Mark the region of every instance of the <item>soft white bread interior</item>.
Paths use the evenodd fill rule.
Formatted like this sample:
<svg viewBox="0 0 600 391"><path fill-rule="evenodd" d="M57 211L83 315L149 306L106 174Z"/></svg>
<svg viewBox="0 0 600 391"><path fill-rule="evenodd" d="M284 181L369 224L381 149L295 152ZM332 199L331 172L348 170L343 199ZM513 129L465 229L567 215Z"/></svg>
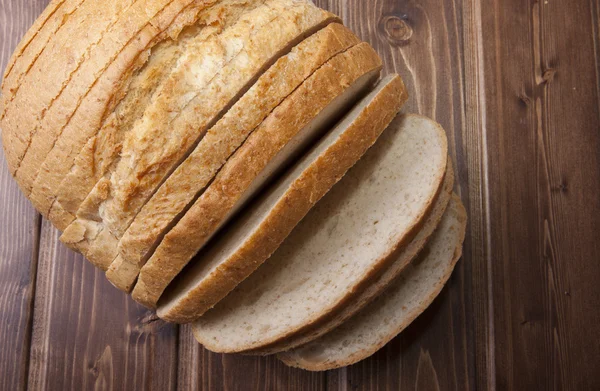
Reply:
<svg viewBox="0 0 600 391"><path fill-rule="evenodd" d="M331 187L340 180L343 176L375 142L396 115L407 98L406 90L399 76L391 75L383 80L345 116L343 120L323 137L307 154L274 185L267 190L266 194L248 207L248 212L237 218L234 224L226 230L227 234L223 236L192 261L194 266L184 270L180 279L175 281L172 288L159 301L158 314L162 319L182 323L192 322L213 306L267 259L277 248L293 228Z"/></svg>
<svg viewBox="0 0 600 391"><path fill-rule="evenodd" d="M377 297L389 287L393 282L414 259L423 248L439 224L447 208L450 201L454 184L454 175L452 163L448 160L446 172L441 190L421 226L415 228L419 230L410 241L396 251L393 261L372 279L365 282L364 286L338 310L333 312L323 320L295 335L273 344L246 352L246 354L261 355L273 354L289 350L308 343L316 339L334 329L367 306Z"/></svg>
<svg viewBox="0 0 600 391"><path fill-rule="evenodd" d="M269 260L218 304L194 324L194 334L198 341L210 350L218 352L242 352L262 348L281 341L318 324L340 308L362 287L393 261L393 255L416 234L441 190L446 169L448 152L445 131L436 123L421 116L407 115L394 122L361 160L310 212Z"/></svg>
<svg viewBox="0 0 600 391"><path fill-rule="evenodd" d="M353 364L368 357L376 352L407 327L429 306L442 290L462 253L462 246L465 235L467 219L466 213L459 198L454 196L436 231L421 254L382 295L366 308L339 327L324 336L296 349L279 354L279 358L288 365L314 371L323 371Z"/></svg>

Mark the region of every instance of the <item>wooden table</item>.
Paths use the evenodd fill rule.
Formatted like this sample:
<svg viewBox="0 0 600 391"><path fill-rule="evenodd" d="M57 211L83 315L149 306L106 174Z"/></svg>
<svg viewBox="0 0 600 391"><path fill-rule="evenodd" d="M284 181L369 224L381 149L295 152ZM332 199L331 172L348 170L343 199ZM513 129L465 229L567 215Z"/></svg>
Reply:
<svg viewBox="0 0 600 391"><path fill-rule="evenodd" d="M0 389L86 390L91 389L138 390L144 389L269 390L384 390L549 389L600 390L600 0L322 0L317 3L343 16L347 25L375 46L385 61L387 70L401 73L412 93L406 110L423 113L438 120L447 130L458 179L457 189L469 210L470 220L464 254L449 284L432 306L403 334L371 358L350 368L324 373L310 373L287 368L275 359L211 354L194 342L189 328L164 323L112 287L98 271L59 243L58 232L37 214L12 181L2 158L0 170ZM45 6L48 0L0 0L0 62L2 70L19 39Z"/></svg>

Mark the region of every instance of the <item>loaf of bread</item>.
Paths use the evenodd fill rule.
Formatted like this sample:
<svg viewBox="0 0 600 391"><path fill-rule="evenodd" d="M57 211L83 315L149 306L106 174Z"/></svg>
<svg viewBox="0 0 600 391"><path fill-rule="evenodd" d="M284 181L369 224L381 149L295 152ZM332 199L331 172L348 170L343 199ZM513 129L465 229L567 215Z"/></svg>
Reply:
<svg viewBox="0 0 600 391"><path fill-rule="evenodd" d="M311 0L52 0L18 45L4 73L0 103L0 124L5 158L10 172L37 210L62 232L60 240L102 270L113 285L170 322L192 323L196 339L212 351L278 355L287 364L316 371L351 364L373 353L409 323L433 300L447 279L459 255L466 222L458 198L451 199L454 177L445 134L436 122L417 115L395 116L409 97L400 76L393 74L379 80L384 64L374 49L341 24L340 18L315 6ZM369 338L359 337L364 329L379 330ZM390 322L385 312L403 308Z"/></svg>

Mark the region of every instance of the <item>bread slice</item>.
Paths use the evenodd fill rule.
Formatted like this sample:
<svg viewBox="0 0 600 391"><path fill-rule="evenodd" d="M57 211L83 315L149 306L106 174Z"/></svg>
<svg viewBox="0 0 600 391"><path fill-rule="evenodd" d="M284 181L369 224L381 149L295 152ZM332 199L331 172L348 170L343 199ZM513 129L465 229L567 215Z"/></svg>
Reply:
<svg viewBox="0 0 600 391"><path fill-rule="evenodd" d="M269 260L218 304L194 324L195 338L210 350L218 352L242 352L269 346L317 325L341 308L392 261L397 253L418 231L441 190L447 163L448 150L445 132L437 123L419 116L409 115L400 118L392 124L360 162L319 202Z"/></svg>
<svg viewBox="0 0 600 391"><path fill-rule="evenodd" d="M60 230L64 230L75 218L76 212L99 180L114 171L123 147L124 138L132 129L137 121L141 119L149 105L156 100L155 94L170 74L176 63L191 45L199 45L235 24L242 15L257 7L260 3L244 0L225 0L201 11L194 26L185 30L176 40L167 40L153 49L145 66L133 76L124 98L107 118L97 135L90 138L75 160L74 164L58 189L56 195L56 200L51 208L49 217ZM187 59L192 60L188 54Z"/></svg>
<svg viewBox="0 0 600 391"><path fill-rule="evenodd" d="M152 256L142 269L133 292L134 299L147 306L155 306L161 294L171 281L216 232L279 170L311 142L327 130L378 77L381 67L381 59L367 43L362 43L331 59L310 77L270 114L228 161L212 183L177 224L164 238Z"/></svg>
<svg viewBox="0 0 600 391"><path fill-rule="evenodd" d="M218 240L195 260L192 267L184 271L182 275L159 301L158 316L172 322L187 323L195 320L212 307L267 259L273 253L295 226L323 195L327 193L374 143L396 115L408 97L400 76L391 75L380 82L378 86L357 104L340 123L321 139L308 154L304 157L272 187L240 218L227 230L227 234Z"/></svg>
<svg viewBox="0 0 600 391"><path fill-rule="evenodd" d="M78 219L65 230L63 241L79 250L91 261L105 270L116 257L118 242L141 208L170 174L187 156L208 128L218 120L270 65L304 38L338 18L305 1L289 0L266 0L266 5L247 14L232 28L219 35L216 42L208 41L199 48L189 51L191 57L200 57L191 62L182 61L158 94L162 98L154 103L151 109L129 134L124 142L122 156L109 181L100 181L78 211ZM205 88L189 91L188 84L203 83L205 76L209 80ZM218 68L224 65L213 78L204 68ZM89 233L82 237L72 235L81 233L82 229Z"/></svg>
<svg viewBox="0 0 600 391"><path fill-rule="evenodd" d="M119 84L115 82L125 75L145 49L146 45L172 24L176 16L190 4L191 0L179 1L156 0L144 2L128 0L124 2L111 0L106 2L84 2L72 16L52 42L65 46L65 50L47 48L29 73L33 76L25 80L13 102L9 105L6 119L12 132L11 154L17 152L18 168L14 174L22 189L29 194L40 168L40 163L45 159L66 126L75 122L84 135L89 133L88 127L93 124L96 131L106 105L105 100L110 99L111 91L118 89ZM100 100L84 100L89 94L91 88L102 89ZM101 75L106 77L109 71L114 79L99 85ZM77 42L87 50L80 56L73 42ZM96 31L90 25L103 24L104 30ZM90 16L84 22L77 17L80 13ZM166 4L173 6L169 13L163 16ZM125 63L112 65L119 56ZM145 31L146 38L140 35L150 23L151 30ZM79 119L73 115L78 111L84 111ZM40 210L47 216L48 209L40 206ZM123 58L122 54L128 54L129 58ZM82 149L80 144L74 153ZM128 53L122 53L124 47ZM36 206L37 198L33 198Z"/></svg>
<svg viewBox="0 0 600 391"><path fill-rule="evenodd" d="M449 278L462 252L462 245L465 235L467 217L464 207L455 195L438 228L422 253L389 289L369 306L338 328L311 343L290 351L279 354L278 358L288 365L314 371L322 371L350 365L369 357L381 348L402 331L428 307L438 295Z"/></svg>
<svg viewBox="0 0 600 391"><path fill-rule="evenodd" d="M247 137L277 105L291 93L321 65L337 54L360 42L356 36L341 24L334 23L321 30L300 43L288 54L280 58L225 115L217 124L210 129L191 155L176 170L142 209L119 242L119 254L107 272L108 279L117 287L128 292L132 289L140 269L166 232L177 222L177 218L208 184L229 157ZM184 182L187 186L179 186Z"/></svg>
<svg viewBox="0 0 600 391"><path fill-rule="evenodd" d="M420 225L414 238L398 251L393 262L374 278L366 283L364 288L360 290L352 297L337 311L333 312L323 321L318 324L279 342L257 349L243 352L247 354L264 355L277 353L289 350L308 343L318 338L339 326L367 306L393 283L396 278L403 272L423 248L439 224L448 206L452 193L454 182L454 172L449 159L447 167L442 190L435 201L432 209L428 214L422 225Z"/></svg>

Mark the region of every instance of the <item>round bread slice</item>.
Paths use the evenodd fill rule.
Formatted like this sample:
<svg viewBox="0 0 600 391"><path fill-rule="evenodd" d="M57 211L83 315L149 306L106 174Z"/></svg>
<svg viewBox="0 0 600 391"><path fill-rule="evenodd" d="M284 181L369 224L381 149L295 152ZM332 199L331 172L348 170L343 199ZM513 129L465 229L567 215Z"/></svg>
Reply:
<svg viewBox="0 0 600 391"><path fill-rule="evenodd" d="M158 316L169 321L183 323L192 322L212 307L267 259L273 253L295 226L324 194L328 192L374 143L396 115L408 97L400 76L392 75L381 81L377 87L357 104L338 125L325 136L257 202L251 205L246 213L227 229L227 234L223 236L193 261L193 267L184 270L181 277L159 302Z"/></svg>
<svg viewBox="0 0 600 391"><path fill-rule="evenodd" d="M218 304L194 324L194 334L197 340L210 350L218 352L244 352L275 344L318 325L341 308L367 284L394 260L394 256L418 231L442 188L447 165L448 147L444 130L435 121L416 115L409 115L397 118L359 163L316 205L269 260Z"/></svg>
<svg viewBox="0 0 600 391"><path fill-rule="evenodd" d="M366 287L353 297L338 311L332 313L329 318L315 326L282 341L269 346L254 350L244 352L245 354L262 355L273 354L289 350L308 343L318 338L339 326L367 306L377 297L388 288L410 263L416 258L438 226L447 208L451 198L454 184L454 172L449 159L442 189L426 219L412 240L398 252L393 262L371 281L366 282Z"/></svg>
<svg viewBox="0 0 600 391"><path fill-rule="evenodd" d="M383 294L370 305L338 328L311 343L290 351L279 354L278 358L288 365L312 371L321 371L338 368L356 363L370 356L380 349L412 323L436 298L448 280L462 252L462 246L465 235L467 218L465 210L457 196L454 196L438 228L422 253Z"/></svg>
<svg viewBox="0 0 600 391"><path fill-rule="evenodd" d="M154 307L163 291L192 258L231 217L272 178L304 149L333 125L378 77L381 67L381 60L370 44L362 43L331 59L303 83L270 114L227 162L211 184L171 231L166 235L152 256L142 269L133 292L133 299L147 306Z"/></svg>
<svg viewBox="0 0 600 391"><path fill-rule="evenodd" d="M210 129L192 153L175 171L144 206L119 242L119 255L112 263L106 274L108 278L117 288L130 292L141 268L168 230L173 227L177 220L206 187L226 161L273 109L277 106L317 69L334 56L361 42L353 33L341 24L334 23L317 32L300 43L289 53L282 57L262 75L252 88ZM185 182L188 186L178 186Z"/></svg>

